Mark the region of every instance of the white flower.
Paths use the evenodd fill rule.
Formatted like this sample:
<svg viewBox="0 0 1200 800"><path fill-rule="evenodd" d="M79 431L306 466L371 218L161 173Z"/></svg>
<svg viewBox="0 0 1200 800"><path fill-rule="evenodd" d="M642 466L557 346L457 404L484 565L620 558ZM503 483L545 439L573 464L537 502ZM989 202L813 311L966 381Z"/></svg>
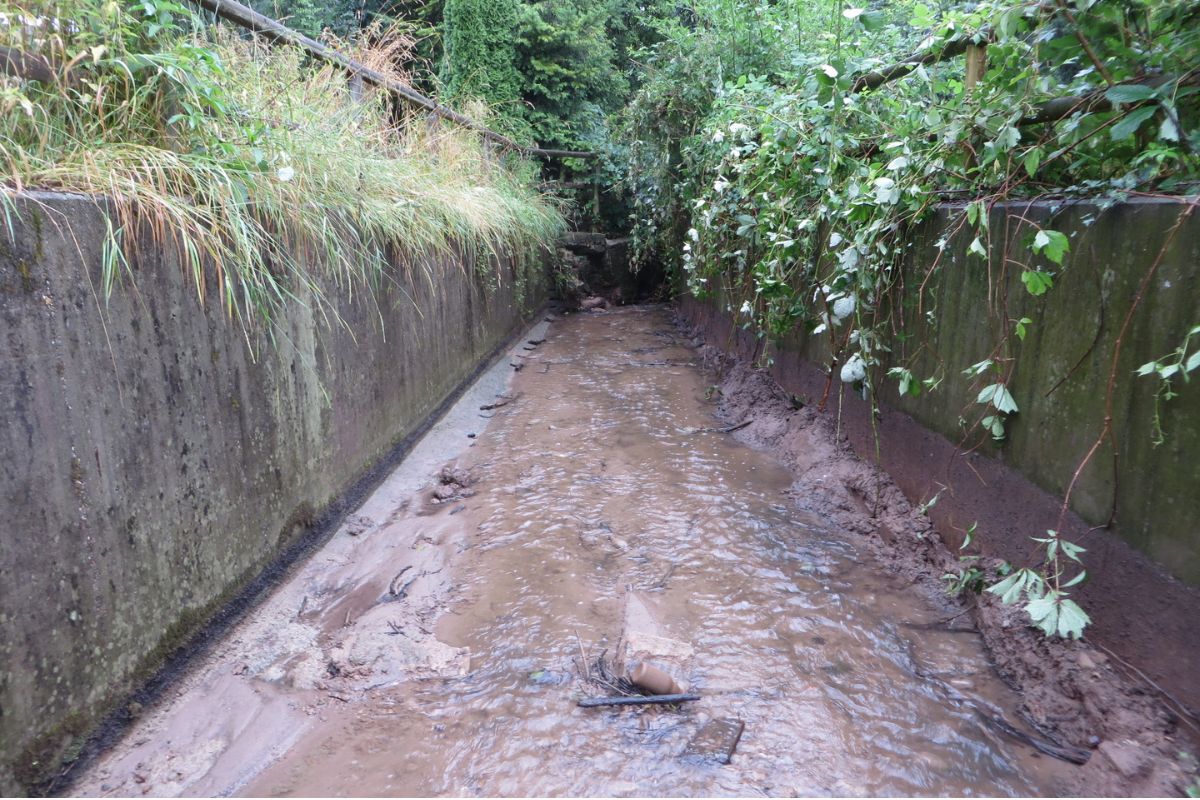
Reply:
<svg viewBox="0 0 1200 800"><path fill-rule="evenodd" d="M719 129L714 132L712 137L712 141L719 143L724 140L724 132Z"/></svg>
<svg viewBox="0 0 1200 800"><path fill-rule="evenodd" d="M849 358L842 368L840 374L841 380L845 383L852 383L863 380L866 375L866 365L860 355L856 354Z"/></svg>
<svg viewBox="0 0 1200 800"><path fill-rule="evenodd" d="M840 321L854 313L856 306L856 300L853 295L841 297L834 301L832 309L835 321Z"/></svg>
<svg viewBox="0 0 1200 800"><path fill-rule="evenodd" d="M699 235L696 228L692 228L688 230L688 235L693 241L698 243L699 239Z"/></svg>
<svg viewBox="0 0 1200 800"><path fill-rule="evenodd" d="M295 170L290 166L285 166L278 169L277 174L278 179L285 182L289 181L295 176Z"/></svg>
<svg viewBox="0 0 1200 800"><path fill-rule="evenodd" d="M682 248L685 253L690 253L692 249L691 245L687 243L685 243Z"/></svg>
<svg viewBox="0 0 1200 800"><path fill-rule="evenodd" d="M752 315L752 308L749 301L744 301L740 309L740 313L744 315Z"/></svg>
<svg viewBox="0 0 1200 800"><path fill-rule="evenodd" d="M718 178L714 183L713 188L715 192L719 194L724 192L725 189L729 186L728 182L720 178Z"/></svg>

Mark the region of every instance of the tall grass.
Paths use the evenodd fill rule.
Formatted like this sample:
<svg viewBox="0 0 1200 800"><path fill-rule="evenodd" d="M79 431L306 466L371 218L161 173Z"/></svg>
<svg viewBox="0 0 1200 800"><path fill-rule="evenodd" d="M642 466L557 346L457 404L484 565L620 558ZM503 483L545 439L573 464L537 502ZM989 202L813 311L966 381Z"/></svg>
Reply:
<svg viewBox="0 0 1200 800"><path fill-rule="evenodd" d="M350 92L344 72L309 61L300 52L205 26L170 2L151 3L153 10L110 0L66 0L56 4L43 3L0 21L0 44L42 58L55 74L49 82L14 76L0 79L0 201L11 214L15 197L30 187L106 196L112 209L104 272L106 292L128 274L135 229L151 231L156 243L176 247L203 303L208 275L215 275L224 309L247 325L269 318L303 287L327 313L332 306L320 287L332 285L348 293L387 281L391 264L447 263L464 253L487 265L500 256L522 259L556 239L565 223L558 207L536 192L534 166L488 150L476 134L406 113L383 91ZM412 43L396 30L372 29L355 42L337 43L373 68L396 73Z"/></svg>

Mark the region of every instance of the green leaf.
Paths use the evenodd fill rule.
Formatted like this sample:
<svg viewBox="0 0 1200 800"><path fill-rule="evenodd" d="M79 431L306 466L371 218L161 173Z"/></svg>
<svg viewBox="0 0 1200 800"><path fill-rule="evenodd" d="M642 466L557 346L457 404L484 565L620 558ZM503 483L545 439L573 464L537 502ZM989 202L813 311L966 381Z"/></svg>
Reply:
<svg viewBox="0 0 1200 800"><path fill-rule="evenodd" d="M1040 148L1032 148L1026 155L1024 159L1024 167L1028 175L1034 177L1040 165L1043 153Z"/></svg>
<svg viewBox="0 0 1200 800"><path fill-rule="evenodd" d="M1200 350L1195 351L1197 352L1192 353L1185 363L1185 372L1190 372L1200 367Z"/></svg>
<svg viewBox="0 0 1200 800"><path fill-rule="evenodd" d="M986 591L999 596L1002 603L1011 604L1020 598L1025 582L1024 575L1026 570L1020 570L986 589Z"/></svg>
<svg viewBox="0 0 1200 800"><path fill-rule="evenodd" d="M1089 616L1071 599L1062 599L1059 604L1059 609L1057 630L1059 637L1079 639L1084 629L1091 621Z"/></svg>
<svg viewBox="0 0 1200 800"><path fill-rule="evenodd" d="M1179 142L1179 130L1172 117L1168 115L1163 117L1159 132L1159 138L1164 141Z"/></svg>
<svg viewBox="0 0 1200 800"><path fill-rule="evenodd" d="M1027 290L1031 295L1038 296L1045 294L1047 290L1053 286L1052 276L1048 273L1034 270L1026 270L1021 274L1021 279ZM1024 327L1018 322L1017 330L1018 336L1023 339L1024 337Z"/></svg>
<svg viewBox="0 0 1200 800"><path fill-rule="evenodd" d="M963 374L969 376L973 377L981 375L993 366L994 362L990 359L985 359L984 361L978 362L963 370Z"/></svg>
<svg viewBox="0 0 1200 800"><path fill-rule="evenodd" d="M1121 141L1133 135L1143 123L1155 114L1157 110L1157 106L1148 106L1135 109L1129 113L1111 129L1111 138L1115 141Z"/></svg>
<svg viewBox="0 0 1200 800"><path fill-rule="evenodd" d="M1033 252L1040 252L1055 263L1061 265L1065 254L1070 248L1069 238L1061 232L1049 229L1038 230L1033 242Z"/></svg>
<svg viewBox="0 0 1200 800"><path fill-rule="evenodd" d="M1020 133L1017 128L1011 125L1005 125L998 133L995 141L997 148L1003 151L1007 151L1016 147L1020 140Z"/></svg>
<svg viewBox="0 0 1200 800"><path fill-rule="evenodd" d="M1023 341L1025 339L1027 331L1027 326L1032 324L1032 320L1026 317L1024 317L1015 322L1015 332L1019 339Z"/></svg>
<svg viewBox="0 0 1200 800"><path fill-rule="evenodd" d="M1060 545L1065 555L1069 558L1079 563L1078 553L1086 552L1086 549L1078 545L1065 540L1060 540Z"/></svg>
<svg viewBox="0 0 1200 800"><path fill-rule="evenodd" d="M1017 413L1018 409L1017 405L1004 384L997 384L997 389L992 401L994 406L1001 412L1010 414Z"/></svg>
<svg viewBox="0 0 1200 800"><path fill-rule="evenodd" d="M1070 588L1079 584L1086 579L1087 575L1086 570L1081 570L1079 574L1078 574L1065 584L1064 583L1063 588Z"/></svg>
<svg viewBox="0 0 1200 800"><path fill-rule="evenodd" d="M1048 594L1043 597L1034 599L1025 605L1025 610L1033 621L1047 636L1055 633L1057 628L1059 612L1059 607L1054 595Z"/></svg>
<svg viewBox="0 0 1200 800"><path fill-rule="evenodd" d="M882 12L878 11L867 11L858 18L866 31L871 32L879 30L885 25L886 19Z"/></svg>
<svg viewBox="0 0 1200 800"><path fill-rule="evenodd" d="M982 389L977 398L977 402L985 405L989 403L1003 413L1017 413L1018 407L1004 384L998 382Z"/></svg>
<svg viewBox="0 0 1200 800"><path fill-rule="evenodd" d="M1115 104L1139 102L1150 99L1155 95L1154 89L1149 86L1137 84L1124 84L1111 87L1105 93L1106 99Z"/></svg>

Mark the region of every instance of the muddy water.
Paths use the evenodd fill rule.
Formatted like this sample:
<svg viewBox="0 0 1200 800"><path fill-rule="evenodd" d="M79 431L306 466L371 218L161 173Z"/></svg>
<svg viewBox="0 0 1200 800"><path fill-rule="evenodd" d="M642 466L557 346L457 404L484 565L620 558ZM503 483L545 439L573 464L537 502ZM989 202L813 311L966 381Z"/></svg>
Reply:
<svg viewBox="0 0 1200 800"><path fill-rule="evenodd" d="M818 519L791 512L790 475L776 461L715 430L706 376L662 309L634 309L571 317L555 323L514 381L519 400L500 409L464 462L480 477L476 496L429 509L467 532L448 564L454 586L434 631L444 643L470 649L470 671L462 677L413 681L377 688L327 714L291 751L240 790L248 795L1025 795L1053 793L1061 767L990 731L973 711L954 702L945 686L1011 710L1014 700L988 667L976 635L920 629L947 613L863 561L852 539ZM690 645L693 655L675 664L703 700L679 708L578 709L575 700L600 691L578 677L580 656L619 651L631 604L658 636ZM729 765L680 755L706 720L740 718L746 729Z"/></svg>

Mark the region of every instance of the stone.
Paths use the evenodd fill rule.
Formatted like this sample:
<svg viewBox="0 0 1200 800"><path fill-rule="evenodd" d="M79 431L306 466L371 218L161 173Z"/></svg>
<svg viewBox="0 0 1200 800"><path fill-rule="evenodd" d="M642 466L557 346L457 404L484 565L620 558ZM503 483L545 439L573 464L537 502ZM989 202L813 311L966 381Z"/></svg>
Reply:
<svg viewBox="0 0 1200 800"><path fill-rule="evenodd" d="M708 760L723 764L729 763L745 728L743 721L733 718L716 718L706 722L687 744L683 754L686 757Z"/></svg>
<svg viewBox="0 0 1200 800"><path fill-rule="evenodd" d="M1129 779L1135 778L1144 771L1147 765L1147 755L1144 748L1133 742L1129 741L1118 742L1112 741L1104 741L1097 747L1097 752L1114 766L1120 774Z"/></svg>

